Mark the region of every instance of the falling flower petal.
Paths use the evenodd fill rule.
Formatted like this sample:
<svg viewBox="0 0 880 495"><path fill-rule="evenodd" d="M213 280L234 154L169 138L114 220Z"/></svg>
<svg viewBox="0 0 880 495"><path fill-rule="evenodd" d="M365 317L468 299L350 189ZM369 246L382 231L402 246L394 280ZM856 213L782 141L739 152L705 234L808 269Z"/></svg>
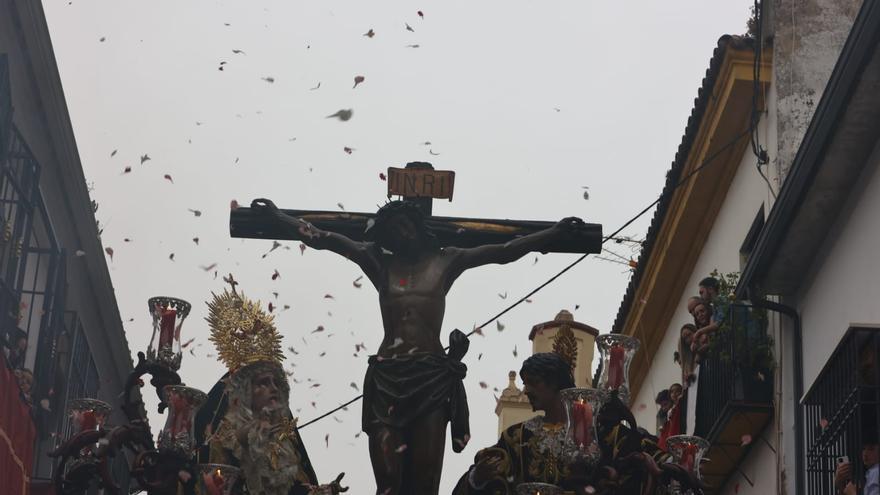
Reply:
<svg viewBox="0 0 880 495"><path fill-rule="evenodd" d="M385 174L380 172L379 175L380 180L384 181L388 180L387 179L385 175Z"/></svg>
<svg viewBox="0 0 880 495"><path fill-rule="evenodd" d="M322 297L325 299L329 299L333 300L335 299L333 295L329 294L326 294Z"/></svg>
<svg viewBox="0 0 880 495"><path fill-rule="evenodd" d="M230 203L230 208L231 210L235 210L239 208L239 205L237 201L237 200L232 199Z"/></svg>
<svg viewBox="0 0 880 495"><path fill-rule="evenodd" d="M202 214L203 213L199 210L189 209L187 210L193 213L195 217L200 217Z"/></svg>
<svg viewBox="0 0 880 495"><path fill-rule="evenodd" d="M237 54L247 55L246 54L243 50L238 49L234 49L233 48L232 53Z"/></svg>
<svg viewBox="0 0 880 495"><path fill-rule="evenodd" d="M400 453L404 452L407 448L407 444L403 444L396 449L395 450L396 453Z"/></svg>
<svg viewBox="0 0 880 495"><path fill-rule="evenodd" d="M280 276L279 270L275 269L271 277L271 278L273 281L278 279Z"/></svg>
<svg viewBox="0 0 880 495"><path fill-rule="evenodd" d="M275 82L275 81L274 77L268 76L266 77L262 77L261 80L271 84Z"/></svg>
<svg viewBox="0 0 880 495"><path fill-rule="evenodd" d="M365 79L365 77L361 75L357 75L354 79L354 85L352 89L356 88L359 84L363 83Z"/></svg>
<svg viewBox="0 0 880 495"><path fill-rule="evenodd" d="M300 243L299 248L301 252L301 255L303 255L305 250L306 250L306 245L302 243Z"/></svg>
<svg viewBox="0 0 880 495"><path fill-rule="evenodd" d="M113 260L114 251L112 247L106 247L105 250L106 254L110 257L111 261Z"/></svg>
<svg viewBox="0 0 880 495"><path fill-rule="evenodd" d="M362 287L362 283L360 283L360 280L364 277L362 276L358 276L353 282L353 286L356 288L360 288Z"/></svg>
<svg viewBox="0 0 880 495"><path fill-rule="evenodd" d="M169 256L169 260L174 261L175 253L171 253Z"/></svg>
<svg viewBox="0 0 880 495"><path fill-rule="evenodd" d="M320 325L310 333L317 333L322 332L325 330L324 326Z"/></svg>
<svg viewBox="0 0 880 495"><path fill-rule="evenodd" d="M77 250L75 253L76 256L78 257L82 257L86 255L86 252L82 250Z"/></svg>
<svg viewBox="0 0 880 495"><path fill-rule="evenodd" d="M336 118L343 122L351 119L353 115L353 109L342 109L332 114L327 116L326 118Z"/></svg>
<svg viewBox="0 0 880 495"><path fill-rule="evenodd" d="M748 434L745 434L741 436L741 446L745 446L749 445L752 441L752 436Z"/></svg>
<svg viewBox="0 0 880 495"><path fill-rule="evenodd" d="M513 355L514 357L518 357L517 346L515 346L513 350Z"/></svg>
<svg viewBox="0 0 880 495"><path fill-rule="evenodd" d="M480 380L479 385L482 389L486 389L488 388L488 384L485 382Z"/></svg>
<svg viewBox="0 0 880 495"><path fill-rule="evenodd" d="M115 149L111 152L110 156L111 158L115 156L116 155L118 150L116 149Z"/></svg>
<svg viewBox="0 0 880 495"><path fill-rule="evenodd" d="M824 418L821 418L819 422L820 425L823 430L827 428L829 424L828 420Z"/></svg>
<svg viewBox="0 0 880 495"><path fill-rule="evenodd" d="M269 313L271 313L273 312L275 308L272 302L270 301L268 304L268 309Z"/></svg>
<svg viewBox="0 0 880 495"><path fill-rule="evenodd" d="M151 160L151 159L148 154L145 154L140 157L140 163L142 164L147 161Z"/></svg>
<svg viewBox="0 0 880 495"><path fill-rule="evenodd" d="M415 32L413 28L407 23L405 23L405 27L407 31L414 32Z"/></svg>
<svg viewBox="0 0 880 495"><path fill-rule="evenodd" d="M197 245L199 244L199 239L200 238L196 237L191 240Z"/></svg>
<svg viewBox="0 0 880 495"><path fill-rule="evenodd" d="M499 332L503 331L505 329L505 325L500 322L500 320L496 320L496 327Z"/></svg>
<svg viewBox="0 0 880 495"><path fill-rule="evenodd" d="M124 169L123 174L126 174L131 172L132 168L131 166L126 166Z"/></svg>
<svg viewBox="0 0 880 495"><path fill-rule="evenodd" d="M318 90L320 88L321 84L320 80L315 87L309 88L310 91Z"/></svg>
<svg viewBox="0 0 880 495"><path fill-rule="evenodd" d="M367 31L369 32L367 32L362 35L365 36L369 38L373 38L375 35L375 33L373 29L372 28Z"/></svg>
<svg viewBox="0 0 880 495"><path fill-rule="evenodd" d="M165 173L164 178L173 184L174 183L172 178L170 174L166 174Z"/></svg>
<svg viewBox="0 0 880 495"><path fill-rule="evenodd" d="M421 18L424 19L424 15L422 11L418 10L420 11L417 11L417 15Z"/></svg>
<svg viewBox="0 0 880 495"><path fill-rule="evenodd" d="M350 147L344 147L343 149L345 153L350 154L354 151L354 149Z"/></svg>

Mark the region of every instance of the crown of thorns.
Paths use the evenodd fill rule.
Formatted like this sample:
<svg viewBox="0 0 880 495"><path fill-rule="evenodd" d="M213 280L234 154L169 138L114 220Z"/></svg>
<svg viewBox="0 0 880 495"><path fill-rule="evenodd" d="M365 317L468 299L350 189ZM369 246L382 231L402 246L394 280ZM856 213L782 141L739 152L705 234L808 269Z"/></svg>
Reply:
<svg viewBox="0 0 880 495"><path fill-rule="evenodd" d="M434 239L435 237L425 221L425 216L422 210L414 203L403 200L391 201L380 207L374 219L374 222L366 233L367 238L371 240L376 240L382 236L387 232L387 228L391 220L400 215L407 217L427 238Z"/></svg>

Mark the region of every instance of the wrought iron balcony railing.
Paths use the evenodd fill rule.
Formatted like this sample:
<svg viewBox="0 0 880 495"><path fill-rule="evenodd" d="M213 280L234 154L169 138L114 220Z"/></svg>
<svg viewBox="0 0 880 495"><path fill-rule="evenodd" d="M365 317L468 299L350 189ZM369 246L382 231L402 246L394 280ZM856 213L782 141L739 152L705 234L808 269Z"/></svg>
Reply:
<svg viewBox="0 0 880 495"><path fill-rule="evenodd" d="M773 378L772 341L766 332L766 317L763 311L744 304L731 304L726 313L725 322L712 338L712 344L700 363L696 400L696 410L694 434L707 439L711 445L708 456L713 461L705 466L704 475L708 483L714 488L719 488L733 472L751 447L750 443L741 440L746 435L757 439L761 432L772 418Z"/></svg>
<svg viewBox="0 0 880 495"><path fill-rule="evenodd" d="M854 327L847 331L804 398L804 418L806 442L806 483L810 494L829 495L836 493L833 484L833 480L838 458L846 456L853 463L853 480L863 480L865 468L861 463L861 448L866 441L876 442L880 423L880 367L877 360L880 355L880 329Z"/></svg>

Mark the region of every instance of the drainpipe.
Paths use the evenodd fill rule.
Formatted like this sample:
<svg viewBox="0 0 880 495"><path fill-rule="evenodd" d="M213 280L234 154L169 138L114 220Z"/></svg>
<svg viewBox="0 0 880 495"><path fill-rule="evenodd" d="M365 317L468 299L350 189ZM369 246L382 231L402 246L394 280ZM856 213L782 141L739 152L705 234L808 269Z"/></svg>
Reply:
<svg viewBox="0 0 880 495"><path fill-rule="evenodd" d="M749 299L753 306L780 313L790 317L793 323L794 357L794 387L795 411L795 493L801 494L805 493L804 466L804 439L803 410L801 399L804 392L802 330L800 317L795 309L786 305L764 299L753 299ZM751 288L749 292L751 296Z"/></svg>

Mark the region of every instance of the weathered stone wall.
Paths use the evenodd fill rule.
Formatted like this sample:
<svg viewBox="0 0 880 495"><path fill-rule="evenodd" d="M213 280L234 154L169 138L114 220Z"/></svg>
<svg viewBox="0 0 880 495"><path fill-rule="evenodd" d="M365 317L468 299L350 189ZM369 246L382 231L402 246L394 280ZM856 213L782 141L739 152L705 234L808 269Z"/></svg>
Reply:
<svg viewBox="0 0 880 495"><path fill-rule="evenodd" d="M778 150L773 163L777 176L783 181L790 167L855 18L863 0L774 0L772 8L774 83L777 94L777 116Z"/></svg>

